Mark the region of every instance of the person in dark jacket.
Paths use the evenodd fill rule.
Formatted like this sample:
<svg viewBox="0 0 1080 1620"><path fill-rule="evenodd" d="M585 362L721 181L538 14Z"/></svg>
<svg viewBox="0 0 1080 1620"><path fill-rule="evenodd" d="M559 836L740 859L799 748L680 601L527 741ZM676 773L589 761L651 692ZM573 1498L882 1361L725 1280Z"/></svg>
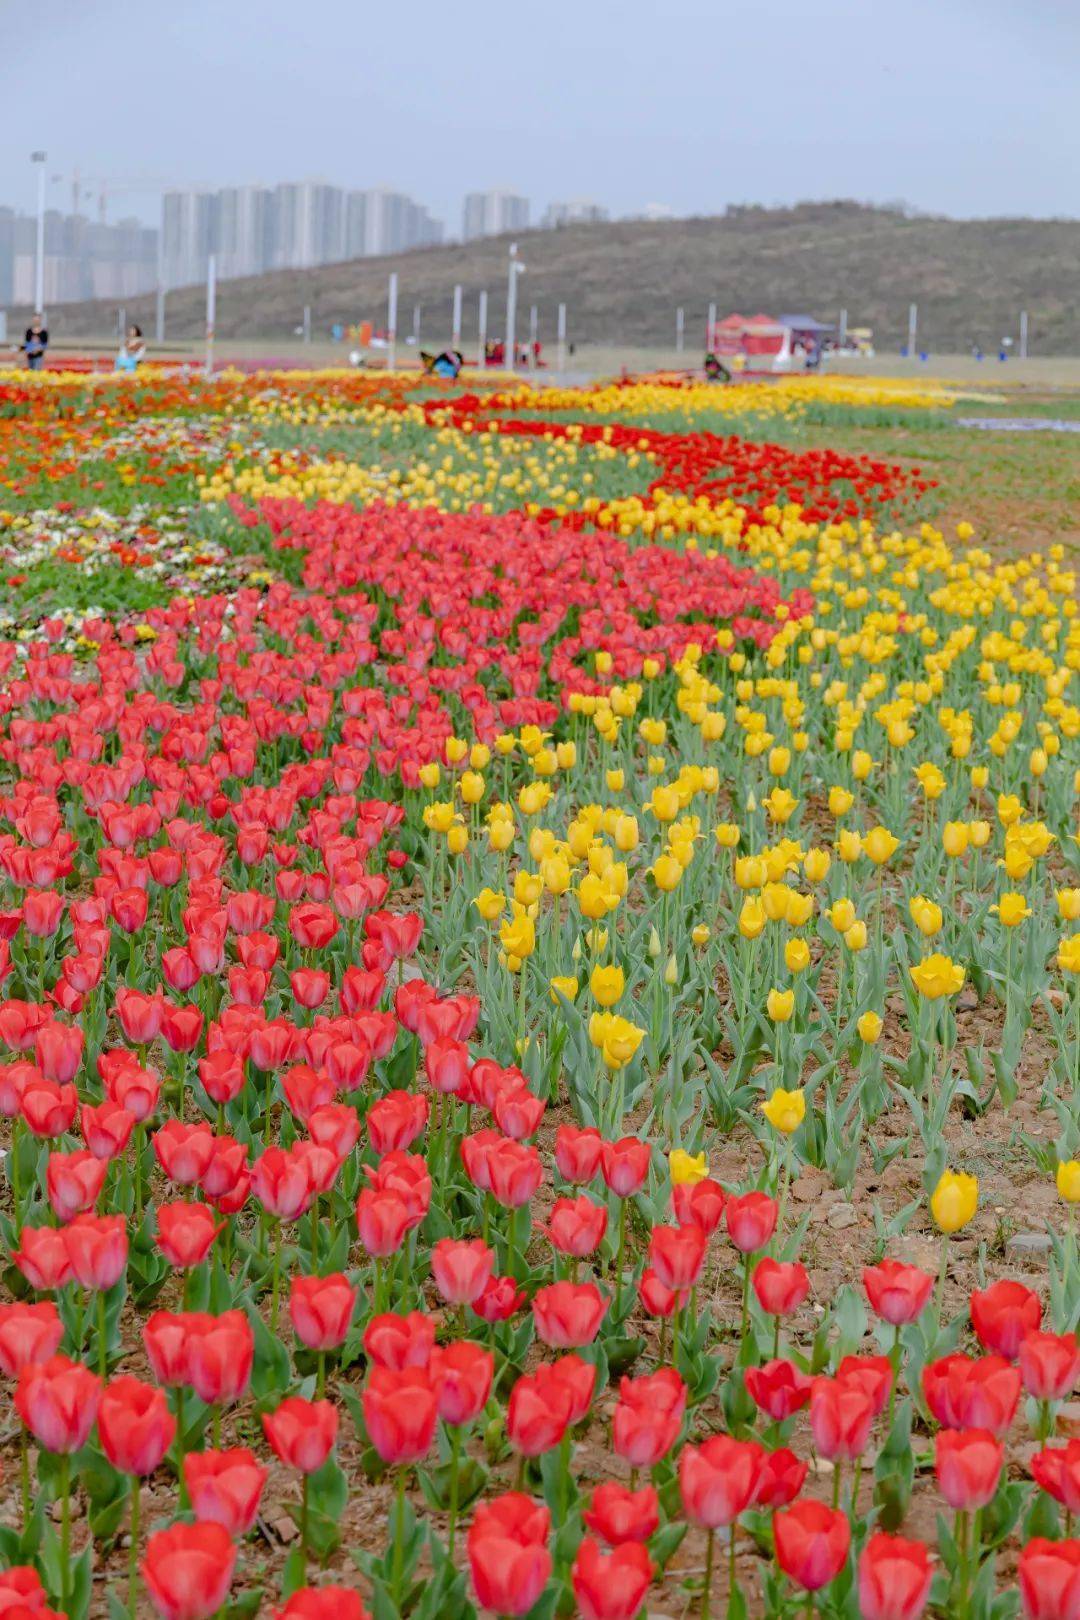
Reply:
<svg viewBox="0 0 1080 1620"><path fill-rule="evenodd" d="M40 314L35 314L26 332L22 348L26 356L28 369L39 370L43 363L48 343L48 334Z"/></svg>

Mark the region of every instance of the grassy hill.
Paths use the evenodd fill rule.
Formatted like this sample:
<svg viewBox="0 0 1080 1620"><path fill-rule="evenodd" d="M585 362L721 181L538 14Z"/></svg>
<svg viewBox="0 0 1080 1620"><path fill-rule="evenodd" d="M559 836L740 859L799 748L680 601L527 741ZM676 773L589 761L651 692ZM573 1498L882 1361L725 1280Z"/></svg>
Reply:
<svg viewBox="0 0 1080 1620"><path fill-rule="evenodd" d="M542 338L553 343L557 303L567 303L570 338L580 344L671 345L677 306L684 306L688 349L697 351L709 301L722 313L796 310L833 320L846 306L851 324L870 324L881 348L899 345L906 333L909 302L918 302L920 337L937 351L964 351L976 340L986 347L1017 331L1020 309L1029 310L1031 350L1044 354L1080 354L1080 304L1075 295L1075 268L1080 259L1080 220L995 219L960 221L844 202L824 202L779 209L739 208L723 216L659 222L630 221L521 233L518 246L528 271L519 284L519 334L527 330L529 304L539 305ZM449 340L453 285L463 285L465 344L475 340L477 293L489 291L489 333L503 331L508 238L489 239L298 271L281 271L218 285L217 332L223 338L285 338L298 326L304 304L311 305L314 331L325 333L333 321L385 323L387 274L395 268L400 276L399 336L411 330L413 306L422 304L424 342ZM85 304L51 308L48 322L58 337L98 336L115 328L115 304ZM205 293L201 287L170 292L167 303L167 336L193 338L204 331ZM152 331L154 300L131 299L127 315Z"/></svg>

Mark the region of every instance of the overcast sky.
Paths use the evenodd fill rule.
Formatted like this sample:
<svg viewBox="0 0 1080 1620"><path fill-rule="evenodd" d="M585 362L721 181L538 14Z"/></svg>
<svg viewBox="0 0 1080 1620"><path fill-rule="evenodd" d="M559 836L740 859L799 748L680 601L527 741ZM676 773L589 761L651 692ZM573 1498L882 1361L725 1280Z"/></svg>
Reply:
<svg viewBox="0 0 1080 1620"><path fill-rule="evenodd" d="M733 202L777 203L812 198L902 199L918 208L957 215L1080 215L1080 4L1071 0L718 0L533 0L398 0L0 0L7 60L0 109L0 203L33 207L30 149L48 150L50 206L69 207L71 174L210 185L318 177L356 188L385 183L412 194L458 234L464 191L506 185L531 198L534 219L552 198L592 197L620 214L660 202L680 213L711 213ZM115 186L109 213L156 218L156 190Z"/></svg>

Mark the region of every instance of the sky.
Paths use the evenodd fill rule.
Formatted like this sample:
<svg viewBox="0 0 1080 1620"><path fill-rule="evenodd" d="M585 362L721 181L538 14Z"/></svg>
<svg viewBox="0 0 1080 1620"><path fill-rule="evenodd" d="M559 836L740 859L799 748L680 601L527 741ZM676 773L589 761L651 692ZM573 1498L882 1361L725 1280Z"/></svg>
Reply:
<svg viewBox="0 0 1080 1620"><path fill-rule="evenodd" d="M8 64L0 113L0 203L32 209L36 193L29 152L46 149L49 206L69 208L72 172L110 179L109 218L133 213L155 222L161 185L225 185L316 178L356 188L385 184L413 195L458 235L465 191L503 185L530 197L534 221L553 198L592 197L620 216L660 202L679 214L721 213L727 205L848 197L963 217L990 215L1080 216L1080 4L1067 0L718 0L709 5L676 0L466 0L401 0L397 5L346 0L0 0Z"/></svg>

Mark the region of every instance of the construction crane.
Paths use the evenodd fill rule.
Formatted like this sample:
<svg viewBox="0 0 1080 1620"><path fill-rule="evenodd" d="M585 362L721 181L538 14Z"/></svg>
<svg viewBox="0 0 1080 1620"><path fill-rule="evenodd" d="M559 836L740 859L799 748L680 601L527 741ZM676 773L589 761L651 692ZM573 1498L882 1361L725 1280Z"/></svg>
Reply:
<svg viewBox="0 0 1080 1620"><path fill-rule="evenodd" d="M112 194L128 192L158 190L174 183L163 177L149 177L119 178L108 176L84 176L77 168L71 176L72 194L72 213L78 213L80 203L96 189L98 197L98 216L100 224L106 223L108 200Z"/></svg>

